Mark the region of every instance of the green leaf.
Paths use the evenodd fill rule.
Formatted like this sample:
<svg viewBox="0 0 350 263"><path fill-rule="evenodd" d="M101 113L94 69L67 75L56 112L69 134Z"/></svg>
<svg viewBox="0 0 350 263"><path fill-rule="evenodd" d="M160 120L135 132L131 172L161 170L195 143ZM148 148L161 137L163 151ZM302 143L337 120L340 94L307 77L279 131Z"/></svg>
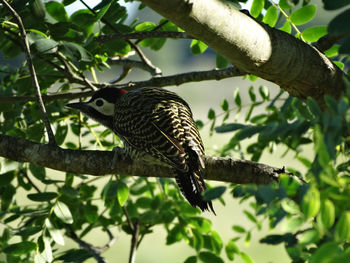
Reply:
<svg viewBox="0 0 350 263"><path fill-rule="evenodd" d="M246 210L243 211L244 213L250 221L256 224L257 223L258 223L257 219L256 218L253 214Z"/></svg>
<svg viewBox="0 0 350 263"><path fill-rule="evenodd" d="M317 218L317 220L321 223L324 228L328 229L332 227L335 221L335 207L332 201L328 199L326 199L322 201L320 212Z"/></svg>
<svg viewBox="0 0 350 263"><path fill-rule="evenodd" d="M299 238L298 236L298 243L303 246L310 244L315 243L320 239L320 235L318 231L316 229L312 229L307 231L306 231L301 234Z"/></svg>
<svg viewBox="0 0 350 263"><path fill-rule="evenodd" d="M253 85L252 87L251 85L248 90L248 93L251 101L254 102L256 101L256 95L254 89Z"/></svg>
<svg viewBox="0 0 350 263"><path fill-rule="evenodd" d="M336 44L334 45L329 49L325 51L325 55L329 57L334 57L338 56L339 52L338 52L340 47L341 46Z"/></svg>
<svg viewBox="0 0 350 263"><path fill-rule="evenodd" d="M262 21L266 24L268 24L270 27L274 27L276 24L278 18L278 14L277 9L274 5L271 5L267 10L267 11Z"/></svg>
<svg viewBox="0 0 350 263"><path fill-rule="evenodd" d="M207 116L209 120L214 120L216 116L215 112L211 107L208 112L208 115Z"/></svg>
<svg viewBox="0 0 350 263"><path fill-rule="evenodd" d="M301 206L302 211L307 218L311 218L316 216L319 211L321 203L320 200L320 194L317 188L313 187L311 189L310 187L305 195L304 195Z"/></svg>
<svg viewBox="0 0 350 263"><path fill-rule="evenodd" d="M284 222L283 229L284 230L287 232L290 232L298 230L305 222L303 218L299 217L292 217L290 218L289 218Z"/></svg>
<svg viewBox="0 0 350 263"><path fill-rule="evenodd" d="M142 22L138 24L135 26L135 30L140 32L145 31L149 31L153 30L156 26L156 24L152 22L146 21L147 22Z"/></svg>
<svg viewBox="0 0 350 263"><path fill-rule="evenodd" d="M336 240L341 241L350 241L350 212L348 211L342 213L339 220L336 225L335 230L335 236Z"/></svg>
<svg viewBox="0 0 350 263"><path fill-rule="evenodd" d="M333 242L329 242L322 244L313 254L311 258L310 263L327 263L331 262L331 260L335 258L338 253L340 253L340 249L337 243Z"/></svg>
<svg viewBox="0 0 350 263"><path fill-rule="evenodd" d="M242 103L241 98L239 93L239 89L237 87L234 91L233 97L234 97L235 104L240 107Z"/></svg>
<svg viewBox="0 0 350 263"><path fill-rule="evenodd" d="M278 29L282 31L283 31L289 34L291 33L292 29L292 27L289 21L286 21L283 26Z"/></svg>
<svg viewBox="0 0 350 263"><path fill-rule="evenodd" d="M308 98L307 101L307 105L309 109L315 117L320 117L322 114L322 112L314 99L310 98Z"/></svg>
<svg viewBox="0 0 350 263"><path fill-rule="evenodd" d="M191 256L187 258L184 262L185 263L197 263L197 256Z"/></svg>
<svg viewBox="0 0 350 263"><path fill-rule="evenodd" d="M71 249L67 251L65 251L63 255L57 258L57 260L61 260L68 263L69 262L82 262L91 257L92 257L92 254L88 251L84 249Z"/></svg>
<svg viewBox="0 0 350 263"><path fill-rule="evenodd" d="M63 5L60 3L55 1L51 1L45 4L47 12L49 13L51 17L60 22L67 22L68 20L68 16Z"/></svg>
<svg viewBox="0 0 350 263"><path fill-rule="evenodd" d="M243 227L238 225L234 225L232 228L235 232L240 233L245 233L246 231Z"/></svg>
<svg viewBox="0 0 350 263"><path fill-rule="evenodd" d="M219 187L214 187L206 190L203 194L203 199L207 201L213 200L221 197L226 190L226 187L224 186L217 186Z"/></svg>
<svg viewBox="0 0 350 263"><path fill-rule="evenodd" d="M226 112L227 110L228 112L229 106L227 99L224 99L221 104L221 106L222 110Z"/></svg>
<svg viewBox="0 0 350 263"><path fill-rule="evenodd" d="M5 254L13 254L17 255L30 253L32 251L36 249L36 244L33 242L28 241L24 241L22 242L21 242L5 246L2 250Z"/></svg>
<svg viewBox="0 0 350 263"><path fill-rule="evenodd" d="M63 0L62 3L62 4L66 6L71 4L75 2L77 0Z"/></svg>
<svg viewBox="0 0 350 263"><path fill-rule="evenodd" d="M193 55L197 55L201 54L206 50L208 46L203 42L199 40L193 39L195 40L192 40L190 47L191 52Z"/></svg>
<svg viewBox="0 0 350 263"><path fill-rule="evenodd" d="M30 46L34 49L33 50L41 54L46 54L55 53L57 50L58 44L59 43L54 40L45 38L42 38L37 40Z"/></svg>
<svg viewBox="0 0 350 263"><path fill-rule="evenodd" d="M220 69L226 68L229 64L229 62L223 57L219 54L217 52L216 57L216 67Z"/></svg>
<svg viewBox="0 0 350 263"><path fill-rule="evenodd" d="M84 47L75 43L64 41L62 41L62 45L60 47L60 51L69 58L74 61L92 62L92 57Z"/></svg>
<svg viewBox="0 0 350 263"><path fill-rule="evenodd" d="M215 126L215 131L219 133L223 133L230 132L241 129L248 126L249 125L246 125L238 123L231 123L227 124L223 124L222 126L216 127Z"/></svg>
<svg viewBox="0 0 350 263"><path fill-rule="evenodd" d="M231 240L226 244L225 249L225 251L227 256L231 261L234 260L234 256L235 254L239 254L240 252L239 248L238 247L233 240Z"/></svg>
<svg viewBox="0 0 350 263"><path fill-rule="evenodd" d="M29 165L29 169L33 176L34 176L41 181L43 181L45 179L46 173L45 168L44 168L40 166L35 165L31 163Z"/></svg>
<svg viewBox="0 0 350 263"><path fill-rule="evenodd" d="M348 32L350 28L350 18L349 20L350 14L350 9L348 9L338 15L332 20L330 22L328 26L328 32L333 35L340 35L344 34Z"/></svg>
<svg viewBox="0 0 350 263"><path fill-rule="evenodd" d="M314 26L316 27L312 27L305 29L302 33L302 37L303 37L305 41L311 42L315 42L319 40L322 37L327 34L327 27L325 26Z"/></svg>
<svg viewBox="0 0 350 263"><path fill-rule="evenodd" d="M307 5L303 7L299 9L298 9L291 14L290 17L291 22L296 25L301 25L306 23L312 20L314 17L316 13L316 5Z"/></svg>
<svg viewBox="0 0 350 263"><path fill-rule="evenodd" d="M294 236L290 233L286 233L288 234L280 235L269 235L265 237L260 240L260 243L264 243L268 244L275 245L285 242L286 243L292 243L296 240Z"/></svg>
<svg viewBox="0 0 350 263"><path fill-rule="evenodd" d="M241 140L251 137L257 133L261 132L261 131L266 128L263 126L248 126L242 129L236 134L235 138L240 141Z"/></svg>
<svg viewBox="0 0 350 263"><path fill-rule="evenodd" d="M71 224L73 223L73 218L71 213L68 207L65 203L58 201L57 201L54 207L54 212L58 218L60 218L64 223Z"/></svg>
<svg viewBox="0 0 350 263"><path fill-rule="evenodd" d="M199 255L200 260L204 263L224 263L224 261L219 257L213 253L211 252L200 252Z"/></svg>
<svg viewBox="0 0 350 263"><path fill-rule="evenodd" d="M120 181L117 184L117 195L118 201L121 207L122 206L123 206L127 200L129 195L129 189L127 185L124 182Z"/></svg>
<svg viewBox="0 0 350 263"><path fill-rule="evenodd" d="M112 2L109 3L105 5L105 6L101 8L99 12L98 12L96 16L96 20L100 20L106 13L110 7L112 3Z"/></svg>
<svg viewBox="0 0 350 263"><path fill-rule="evenodd" d="M240 255L242 259L245 263L254 263L253 259L249 257L246 253L242 252L241 251Z"/></svg>
<svg viewBox="0 0 350 263"><path fill-rule="evenodd" d="M285 211L290 214L298 214L300 211L299 207L297 203L291 199L287 198L286 198L281 201L281 205L284 211Z"/></svg>
<svg viewBox="0 0 350 263"><path fill-rule="evenodd" d="M253 0L253 2L250 9L250 14L255 18L257 18L261 13L263 9L265 2L264 0Z"/></svg>
<svg viewBox="0 0 350 263"><path fill-rule="evenodd" d="M98 213L98 207L94 205L93 206L90 202L83 207L84 213L84 215L87 221L92 224L96 222L99 216Z"/></svg>
<svg viewBox="0 0 350 263"><path fill-rule="evenodd" d="M10 171L2 174L0 174L0 187L3 186L4 186L11 183L11 182L14 178L15 177L15 173L14 171Z"/></svg>
<svg viewBox="0 0 350 263"><path fill-rule="evenodd" d="M53 226L48 218L46 218L45 221L45 225L48 230L50 234L50 235L54 241L58 244L63 246L64 244L64 239L62 233L57 229Z"/></svg>
<svg viewBox="0 0 350 263"><path fill-rule="evenodd" d="M89 36L92 32L94 27L94 25L96 22L97 21L95 15L94 15L88 10L84 9L80 9L72 14L70 17L70 21L79 27L80 31L82 31L83 32L85 36Z"/></svg>
<svg viewBox="0 0 350 263"><path fill-rule="evenodd" d="M29 194L27 196L28 198L33 201L42 202L49 201L57 197L59 195L55 192L41 192L43 193L39 193Z"/></svg>

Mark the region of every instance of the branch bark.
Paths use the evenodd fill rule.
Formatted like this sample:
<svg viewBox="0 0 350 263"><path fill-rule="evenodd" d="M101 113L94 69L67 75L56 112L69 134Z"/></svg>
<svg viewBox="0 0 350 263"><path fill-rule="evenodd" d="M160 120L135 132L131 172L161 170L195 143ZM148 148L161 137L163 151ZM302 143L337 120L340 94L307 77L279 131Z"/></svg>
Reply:
<svg viewBox="0 0 350 263"><path fill-rule="evenodd" d="M208 80L219 80L232 77L241 76L245 75L245 73L234 67L230 67L223 69L218 69L203 71L196 71L161 77L154 77L146 81L130 82L123 84L101 84L93 83L93 85L100 88L107 87L114 87L123 89L128 90L133 90L138 88L147 87L162 87L174 85L178 86L185 83ZM42 97L44 101L52 101L60 99L66 99L70 100L80 98L88 97L92 96L95 91L91 91L77 92L75 93L69 92L58 94L49 95L43 94ZM0 96L0 103L25 102L31 101L35 101L37 97L29 96Z"/></svg>
<svg viewBox="0 0 350 263"><path fill-rule="evenodd" d="M257 21L241 12L232 8L220 0L170 0L166 1L158 0L142 0L142 2L161 15L165 17L194 37L204 42L227 59L234 65L242 70L278 84L293 96L303 99L313 97L322 108L324 104L323 98L326 93L338 98L345 89L343 78L347 77L335 64L315 48L305 43L291 35L279 30L272 28L265 24Z"/></svg>
<svg viewBox="0 0 350 263"><path fill-rule="evenodd" d="M148 164L137 160L124 159L118 160L116 165L112 165L112 161L114 156L114 152L108 151L86 151L65 149L52 145L33 142L25 139L3 135L0 135L0 156L18 162L29 162L41 166L61 171L82 174L98 175L115 174L120 174L147 177L166 177L171 178L175 176L170 168L165 166ZM284 169L273 167L263 164L249 161L230 158L212 157L207 156L205 159L206 168L203 173L204 179L226 182L230 182L240 184L247 184L251 183L258 184L266 184L278 180L279 174L284 173Z"/></svg>

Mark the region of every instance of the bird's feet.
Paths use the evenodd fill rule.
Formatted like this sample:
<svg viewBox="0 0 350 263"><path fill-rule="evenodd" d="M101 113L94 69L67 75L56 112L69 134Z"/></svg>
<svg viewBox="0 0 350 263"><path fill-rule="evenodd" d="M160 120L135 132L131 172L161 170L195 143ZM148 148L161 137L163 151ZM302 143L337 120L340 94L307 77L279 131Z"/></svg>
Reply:
<svg viewBox="0 0 350 263"><path fill-rule="evenodd" d="M111 168L114 169L116 167L117 163L119 160L123 160L127 159L128 154L125 148L118 147L114 147L112 151L114 153L111 165Z"/></svg>

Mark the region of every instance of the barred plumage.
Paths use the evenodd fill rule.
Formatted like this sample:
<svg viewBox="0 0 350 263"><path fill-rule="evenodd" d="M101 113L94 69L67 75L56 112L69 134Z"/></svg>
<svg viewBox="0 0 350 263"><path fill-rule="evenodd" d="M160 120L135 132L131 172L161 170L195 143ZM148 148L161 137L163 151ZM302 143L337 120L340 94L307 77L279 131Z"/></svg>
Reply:
<svg viewBox="0 0 350 263"><path fill-rule="evenodd" d="M211 209L215 213L211 203L203 200L201 194L206 188L204 181L201 175L201 170L204 169L204 147L189 106L184 100L174 93L163 89L153 88L144 88L129 92L123 90L111 88L105 88L96 92L88 102L84 103L76 103L68 104L68 106L78 109L90 117L111 129L121 138L124 143L125 149L134 159L144 155L149 155L173 167L177 175L176 180L181 191L192 206L198 206L202 211Z"/></svg>

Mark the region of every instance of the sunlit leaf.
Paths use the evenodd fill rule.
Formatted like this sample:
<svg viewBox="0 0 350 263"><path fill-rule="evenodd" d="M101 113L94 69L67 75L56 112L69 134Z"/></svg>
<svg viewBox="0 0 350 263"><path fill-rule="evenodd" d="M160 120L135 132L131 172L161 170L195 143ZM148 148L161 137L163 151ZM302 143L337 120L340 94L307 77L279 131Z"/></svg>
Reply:
<svg viewBox="0 0 350 263"><path fill-rule="evenodd" d="M291 13L290 18L293 24L297 25L301 25L306 23L312 20L314 17L316 13L316 5L307 5Z"/></svg>
<svg viewBox="0 0 350 263"><path fill-rule="evenodd" d="M71 224L73 223L73 218L71 213L68 207L65 203L58 201L57 201L54 207L54 212L58 218L60 218L64 223Z"/></svg>

